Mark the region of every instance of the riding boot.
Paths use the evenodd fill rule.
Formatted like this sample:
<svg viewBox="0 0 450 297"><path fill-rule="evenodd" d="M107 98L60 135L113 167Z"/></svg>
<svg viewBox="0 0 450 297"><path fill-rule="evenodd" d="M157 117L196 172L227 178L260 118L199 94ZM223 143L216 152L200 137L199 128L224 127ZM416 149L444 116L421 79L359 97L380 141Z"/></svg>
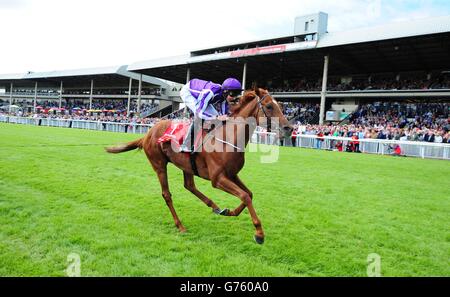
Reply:
<svg viewBox="0 0 450 297"><path fill-rule="evenodd" d="M180 150L183 152L191 152L193 151L194 141L194 127L195 121L192 121L188 130L188 132L181 146L180 145Z"/></svg>

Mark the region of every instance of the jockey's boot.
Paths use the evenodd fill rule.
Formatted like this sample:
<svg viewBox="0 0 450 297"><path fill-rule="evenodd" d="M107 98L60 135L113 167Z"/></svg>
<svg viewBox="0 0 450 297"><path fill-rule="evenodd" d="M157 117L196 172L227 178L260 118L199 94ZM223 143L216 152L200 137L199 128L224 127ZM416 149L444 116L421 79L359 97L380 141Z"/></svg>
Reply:
<svg viewBox="0 0 450 297"><path fill-rule="evenodd" d="M194 121L191 122L193 123L191 123L187 134L186 135L184 140L180 147L180 151L183 152L191 152L193 151L194 141Z"/></svg>

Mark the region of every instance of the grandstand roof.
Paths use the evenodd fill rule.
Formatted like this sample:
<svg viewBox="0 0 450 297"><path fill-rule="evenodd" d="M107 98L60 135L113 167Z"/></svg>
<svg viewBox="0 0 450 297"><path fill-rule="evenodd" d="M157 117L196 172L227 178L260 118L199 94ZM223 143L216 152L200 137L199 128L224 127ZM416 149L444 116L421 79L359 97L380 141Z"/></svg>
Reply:
<svg viewBox="0 0 450 297"><path fill-rule="evenodd" d="M450 16L443 16L439 17L436 17L399 22L395 22L372 27L360 28L350 30L324 34L318 41L317 48L331 47L335 46L377 41L392 39L397 39L423 35L439 34L440 33L450 32Z"/></svg>
<svg viewBox="0 0 450 297"><path fill-rule="evenodd" d="M112 67L91 68L83 69L61 70L52 71L46 72L32 72L25 76L28 79L55 78L71 77L76 76L90 76L110 74L116 74L122 66L110 66Z"/></svg>
<svg viewBox="0 0 450 297"><path fill-rule="evenodd" d="M321 75L323 66L323 58L324 54L330 54L330 75L394 72L421 70L450 69L450 16L444 16L390 23L379 26L323 34L317 41L294 42L294 35L264 40L242 43L195 51L188 55L137 62L130 65L127 70L142 73L182 83L186 81L186 70L190 67L191 77L201 77L215 81L220 81L228 76L242 77L242 62L247 62L248 66L247 75L248 81L252 80L285 79L309 75L314 76ZM265 44L261 48L258 44Z"/></svg>
<svg viewBox="0 0 450 297"><path fill-rule="evenodd" d="M33 72L14 74L8 74L0 75L0 84L8 84L11 82L25 84L37 81L44 85L53 85L58 84L63 80L65 87L90 85L90 79L94 79L95 87L128 87L130 77L135 80L139 80L139 74L133 72L127 71L127 65L121 65L123 66L118 66L65 70L61 70L45 72ZM143 75L142 79L145 83L156 86L161 86L164 88L169 88L168 84L159 79L147 75Z"/></svg>
<svg viewBox="0 0 450 297"><path fill-rule="evenodd" d="M27 74L23 73L16 73L12 74L0 74L0 81L6 80L9 81L24 79L22 78Z"/></svg>

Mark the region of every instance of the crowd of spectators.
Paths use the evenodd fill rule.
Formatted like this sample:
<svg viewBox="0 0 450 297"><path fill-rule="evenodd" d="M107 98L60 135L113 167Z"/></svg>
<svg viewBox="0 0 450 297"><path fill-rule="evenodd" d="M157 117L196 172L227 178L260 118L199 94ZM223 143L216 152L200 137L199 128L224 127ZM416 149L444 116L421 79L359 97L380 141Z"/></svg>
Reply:
<svg viewBox="0 0 450 297"><path fill-rule="evenodd" d="M413 141L421 141L441 143L450 143L450 103L410 103L388 102L378 102L360 105L349 118L349 123L345 125L311 125L309 120L319 112L319 104L292 103L280 102L280 106L289 120L295 118L297 123L294 130L293 137L300 134L323 136L340 136L358 139L368 138ZM92 113L64 112L34 113L25 111L21 111L15 115L34 117L117 122L123 123L127 122L139 124L153 124L159 121L159 118L139 117L133 113L129 115L119 113L103 112ZM126 106L127 100L102 101L93 102L93 109L105 110L122 109ZM73 107L86 108L86 103L82 101L70 101L70 105L65 105L68 109ZM45 107L56 107L58 102L52 101L43 101L39 104ZM185 117L184 112L181 110L172 114L169 118ZM150 102L144 104L141 110L155 107Z"/></svg>
<svg viewBox="0 0 450 297"><path fill-rule="evenodd" d="M96 99L92 101L92 110L106 110L113 111L119 113L125 113L127 110L127 100L100 100ZM73 109L82 110L90 110L90 105L88 100L63 100L61 108L65 110L69 113L72 113ZM47 110L51 108L59 108L59 100L38 100L36 105L41 113L42 110ZM154 103L150 101L141 101L141 105L140 112L143 113L156 109L159 105L158 103ZM24 112L32 108L33 108L33 102L28 100L15 100L14 105L18 106ZM133 100L130 104L130 112L137 112L137 101ZM9 102L0 101L0 106L5 105L9 105Z"/></svg>
<svg viewBox="0 0 450 297"><path fill-rule="evenodd" d="M449 116L450 104L446 103L411 103L403 104L386 102L362 105L355 111L350 119L350 123L346 125L303 125L299 122L295 127L294 136L299 134L314 135L319 137L326 136L335 136L348 137L356 139L370 138L373 139L383 139L407 141L422 141L440 143L450 143L450 118Z"/></svg>
<svg viewBox="0 0 450 297"><path fill-rule="evenodd" d="M315 103L308 103L286 102L279 102L281 108L283 113L287 119L294 119L294 118L298 121L302 123L310 123L318 114L320 109L320 105Z"/></svg>
<svg viewBox="0 0 450 297"><path fill-rule="evenodd" d="M56 114L50 113L46 114L24 113L20 116L27 117L42 118L51 119L74 120L96 121L105 122L122 123L143 124L152 125L160 121L160 118L154 117L148 117L144 118L136 116L116 115L94 114L95 115L83 114Z"/></svg>
<svg viewBox="0 0 450 297"><path fill-rule="evenodd" d="M139 117L136 112L137 108L137 103L135 100L130 103L130 114L127 116L127 100L93 100L92 105L92 110L89 110L89 102L85 100L63 100L62 109L59 109L59 101L55 100L41 100L37 102L38 109L35 114L29 101L25 100L17 100L13 103L20 108L15 110L11 113L14 115L26 117L83 120L107 122L143 124L153 124L160 119L153 117ZM141 115L157 109L159 105L150 101L143 101L141 104ZM6 107L0 111L7 115L9 102L1 99L0 106ZM48 109L56 109L51 111Z"/></svg>
<svg viewBox="0 0 450 297"><path fill-rule="evenodd" d="M450 89L450 76L446 76L440 75L435 78L423 76L406 77L404 78L393 76L389 78L385 76L363 77L356 77L348 81L335 77L329 77L327 81L327 91L352 91L375 90L417 90L440 89ZM321 91L322 85L322 81L320 78L316 79L299 79L287 81L280 83L268 83L267 86L272 92L316 92Z"/></svg>
<svg viewBox="0 0 450 297"><path fill-rule="evenodd" d="M111 89L93 89L93 95L128 95L128 89L118 89L115 88ZM91 90L86 89L65 89L63 92L64 95L89 95ZM145 88L141 90L141 95L150 95L161 96L161 89L157 88ZM59 90L55 89L39 89L38 92L39 96L46 95L59 95ZM30 89L23 89L17 88L13 90L13 94L18 95L34 95L34 90ZM138 90L133 88L130 95L138 95Z"/></svg>
<svg viewBox="0 0 450 297"><path fill-rule="evenodd" d="M449 117L449 111L450 105L447 103L406 103L376 102L371 104L360 105L350 118L351 124L370 126L384 126L388 125L400 128L409 127L418 127L437 128L442 125L442 122L446 122Z"/></svg>

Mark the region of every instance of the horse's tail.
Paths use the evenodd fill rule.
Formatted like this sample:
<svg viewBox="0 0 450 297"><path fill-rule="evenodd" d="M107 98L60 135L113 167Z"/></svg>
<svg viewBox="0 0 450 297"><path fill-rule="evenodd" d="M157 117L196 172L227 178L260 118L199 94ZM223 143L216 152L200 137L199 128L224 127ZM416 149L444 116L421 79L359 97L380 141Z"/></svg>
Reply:
<svg viewBox="0 0 450 297"><path fill-rule="evenodd" d="M109 153L120 153L132 150L137 149L137 148L142 149L143 145L143 142L144 138L140 138L140 139L124 144L118 146L110 147L106 147L105 150Z"/></svg>

